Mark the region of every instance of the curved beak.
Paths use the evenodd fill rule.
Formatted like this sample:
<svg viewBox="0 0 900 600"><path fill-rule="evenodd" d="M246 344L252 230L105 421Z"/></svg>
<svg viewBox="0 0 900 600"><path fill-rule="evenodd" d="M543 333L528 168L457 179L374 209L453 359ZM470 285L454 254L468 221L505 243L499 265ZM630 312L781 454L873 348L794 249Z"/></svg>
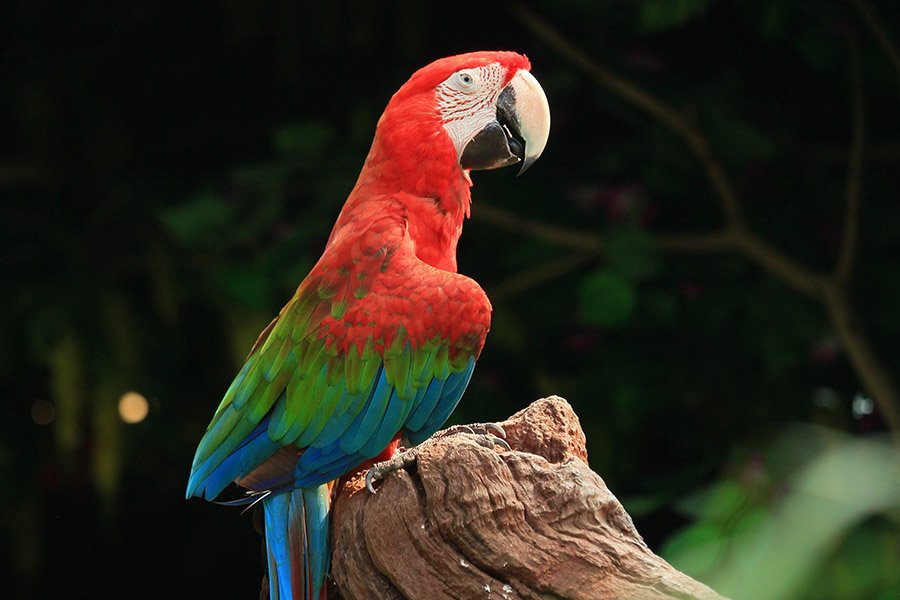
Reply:
<svg viewBox="0 0 900 600"><path fill-rule="evenodd" d="M516 120L510 128L514 134L518 133L524 142L524 155L520 157L523 162L518 174L524 173L541 155L546 145L549 136L550 126L550 118L549 105L544 91L534 76L529 71L519 70L498 100L498 115L503 110L504 94L508 94L512 101L512 117Z"/></svg>
<svg viewBox="0 0 900 600"><path fill-rule="evenodd" d="M520 69L498 96L496 114L496 120L491 122L474 137L465 148L461 157L461 165L467 169L492 169L518 163L522 165L517 175L522 174L534 163L544 150L549 136L550 122L549 105L545 94L539 83L530 72Z"/></svg>

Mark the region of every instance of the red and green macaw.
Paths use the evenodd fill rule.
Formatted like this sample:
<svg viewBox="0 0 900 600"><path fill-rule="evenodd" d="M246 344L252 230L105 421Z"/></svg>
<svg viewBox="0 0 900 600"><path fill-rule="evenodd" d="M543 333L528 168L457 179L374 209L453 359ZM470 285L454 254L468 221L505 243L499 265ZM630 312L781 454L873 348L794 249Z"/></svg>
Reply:
<svg viewBox="0 0 900 600"><path fill-rule="evenodd" d="M522 172L541 155L548 137L550 117L546 98L524 55L500 51L470 53L438 60L417 71L392 97L377 125L374 140L359 177L334 226L323 255L283 309L259 337L240 372L229 387L197 449L186 494L213 500L233 481L263 498L271 599L322 598L330 559L328 513L332 482L368 462L391 457L402 435L414 446L437 431L453 411L467 385L489 329L491 304L476 281L457 273L456 246L471 203L469 171L521 164Z"/></svg>

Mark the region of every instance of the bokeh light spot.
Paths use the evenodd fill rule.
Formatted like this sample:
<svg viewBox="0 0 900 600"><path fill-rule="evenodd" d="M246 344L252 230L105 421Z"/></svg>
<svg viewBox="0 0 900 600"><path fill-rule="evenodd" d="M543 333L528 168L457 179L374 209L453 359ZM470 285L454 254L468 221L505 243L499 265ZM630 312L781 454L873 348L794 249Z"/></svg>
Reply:
<svg viewBox="0 0 900 600"><path fill-rule="evenodd" d="M149 404L146 398L140 393L133 391L128 391L120 399L118 405L119 414L122 420L127 423L137 423L142 421L148 415L149 409Z"/></svg>
<svg viewBox="0 0 900 600"><path fill-rule="evenodd" d="M47 400L39 399L32 404L31 411L31 416L34 422L39 425L48 425L55 419L56 413L54 405Z"/></svg>
<svg viewBox="0 0 900 600"><path fill-rule="evenodd" d="M867 397L860 393L857 393L853 399L852 404L852 413L855 418L859 419L870 414L874 411L874 402L871 398Z"/></svg>

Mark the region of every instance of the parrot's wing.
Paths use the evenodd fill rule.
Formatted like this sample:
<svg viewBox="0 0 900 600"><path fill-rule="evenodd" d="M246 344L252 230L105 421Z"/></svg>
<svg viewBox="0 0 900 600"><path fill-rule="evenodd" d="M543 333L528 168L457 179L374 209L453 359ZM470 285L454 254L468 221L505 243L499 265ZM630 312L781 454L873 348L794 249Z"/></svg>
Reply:
<svg viewBox="0 0 900 600"><path fill-rule="evenodd" d="M255 489L316 485L338 477L367 459L378 455L404 427L415 442L424 439L440 427L452 411L466 387L489 326L490 305L480 287L467 277L432 267L418 259L402 218L387 215L346 225L278 317L261 335L244 366L229 388L196 452L186 495L213 498L232 481L243 479Z"/></svg>

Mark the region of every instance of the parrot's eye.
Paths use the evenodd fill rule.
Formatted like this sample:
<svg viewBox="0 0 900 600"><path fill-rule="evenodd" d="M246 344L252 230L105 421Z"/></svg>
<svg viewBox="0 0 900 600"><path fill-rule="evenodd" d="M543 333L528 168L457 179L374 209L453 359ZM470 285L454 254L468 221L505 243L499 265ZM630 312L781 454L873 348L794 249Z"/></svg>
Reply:
<svg viewBox="0 0 900 600"><path fill-rule="evenodd" d="M455 86L462 91L468 92L469 91L473 91L475 87L476 81L474 74L469 71L459 71L455 77Z"/></svg>

